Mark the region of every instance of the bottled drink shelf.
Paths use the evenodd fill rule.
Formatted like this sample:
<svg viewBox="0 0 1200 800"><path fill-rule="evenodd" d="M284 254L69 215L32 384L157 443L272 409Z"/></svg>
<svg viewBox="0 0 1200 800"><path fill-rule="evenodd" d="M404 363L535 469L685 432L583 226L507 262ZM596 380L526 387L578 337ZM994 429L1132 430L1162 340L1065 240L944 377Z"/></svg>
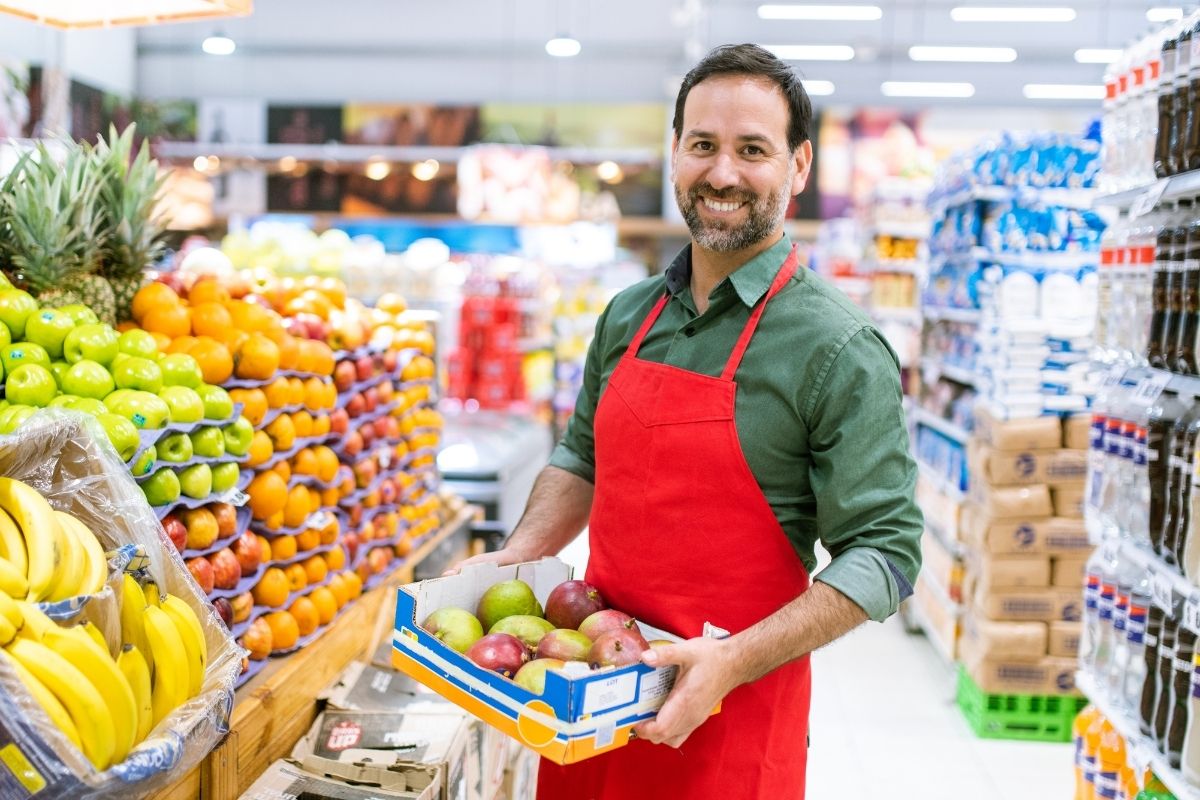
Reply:
<svg viewBox="0 0 1200 800"><path fill-rule="evenodd" d="M1179 800L1200 800L1200 787L1194 786L1186 780L1180 771L1171 767L1167 759L1158 752L1154 745L1141 735L1138 725L1125 710L1118 707L1108 695L1097 683L1090 672L1080 670L1076 675L1076 686L1101 712L1121 734L1127 742L1130 763L1137 767L1148 767Z"/></svg>
<svg viewBox="0 0 1200 800"><path fill-rule="evenodd" d="M1147 570L1150 577L1151 594L1155 605L1172 618L1179 620L1181 626L1200 635L1200 588L1187 580L1178 570L1162 561L1152 550L1126 539L1115 541L1110 539L1102 542L1100 546L1105 559L1111 559L1115 552L1121 560L1128 560Z"/></svg>
<svg viewBox="0 0 1200 800"><path fill-rule="evenodd" d="M1193 197L1200 194L1200 170L1193 170L1169 177L1160 179L1148 184L1119 192L1103 195L1096 198L1095 204L1127 210L1133 208L1135 204L1139 204L1146 210L1158 200L1171 200L1183 197Z"/></svg>
<svg viewBox="0 0 1200 800"><path fill-rule="evenodd" d="M963 428L949 421L944 419L921 407L915 406L913 410L914 421L933 429L957 442L965 445L969 437L969 433Z"/></svg>

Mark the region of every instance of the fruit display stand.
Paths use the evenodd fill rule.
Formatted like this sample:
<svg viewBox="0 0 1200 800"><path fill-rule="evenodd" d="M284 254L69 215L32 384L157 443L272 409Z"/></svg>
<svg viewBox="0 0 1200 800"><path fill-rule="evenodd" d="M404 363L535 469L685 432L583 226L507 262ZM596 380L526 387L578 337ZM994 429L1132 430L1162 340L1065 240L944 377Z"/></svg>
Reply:
<svg viewBox="0 0 1200 800"><path fill-rule="evenodd" d="M289 754L295 744L308 730L319 710L317 697L349 663L368 654L374 644L370 635L382 608L394 598L397 587L413 581L418 567L458 541L464 546L450 549L454 555L443 562L448 564L467 554L465 542L471 523L481 518L480 509L466 505L406 557L401 567L349 606L320 639L285 659L273 660L236 692L229 733L197 768L170 787L152 795L153 800L231 800L245 791L272 762Z"/></svg>

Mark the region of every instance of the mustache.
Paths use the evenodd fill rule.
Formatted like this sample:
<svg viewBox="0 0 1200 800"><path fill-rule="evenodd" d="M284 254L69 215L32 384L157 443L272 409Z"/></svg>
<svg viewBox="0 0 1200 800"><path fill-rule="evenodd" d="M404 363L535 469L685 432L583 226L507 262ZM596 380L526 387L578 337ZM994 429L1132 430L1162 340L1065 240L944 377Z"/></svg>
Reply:
<svg viewBox="0 0 1200 800"><path fill-rule="evenodd" d="M723 201L752 202L756 199L756 195L737 189L731 188L722 190L718 190L707 183L702 183L690 189L688 193L689 199L695 202L702 195L714 200Z"/></svg>

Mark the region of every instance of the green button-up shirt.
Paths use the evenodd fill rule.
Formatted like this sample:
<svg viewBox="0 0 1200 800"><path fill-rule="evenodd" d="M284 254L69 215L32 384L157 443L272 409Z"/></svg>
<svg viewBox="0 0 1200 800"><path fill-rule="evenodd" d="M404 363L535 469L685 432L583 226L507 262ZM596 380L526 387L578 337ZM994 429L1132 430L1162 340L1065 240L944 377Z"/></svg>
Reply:
<svg viewBox="0 0 1200 800"><path fill-rule="evenodd" d="M786 535L810 573L816 568L815 545L818 539L832 556L832 562L815 577L856 601L873 620L885 620L912 591L921 560L919 540L924 520L913 499L917 470L910 453L896 354L851 300L803 267L768 304L736 374L735 422L747 462ZM637 357L712 376L719 376L756 303L763 298L792 246L786 238L745 264L714 288L707 311L699 315L690 289L691 251L687 246L665 272L618 293L600 317L587 359L583 383L573 416L549 463L590 481L595 480L593 423L598 401L634 334L666 287L672 296L644 341ZM697 487L699 493L720 487Z"/></svg>

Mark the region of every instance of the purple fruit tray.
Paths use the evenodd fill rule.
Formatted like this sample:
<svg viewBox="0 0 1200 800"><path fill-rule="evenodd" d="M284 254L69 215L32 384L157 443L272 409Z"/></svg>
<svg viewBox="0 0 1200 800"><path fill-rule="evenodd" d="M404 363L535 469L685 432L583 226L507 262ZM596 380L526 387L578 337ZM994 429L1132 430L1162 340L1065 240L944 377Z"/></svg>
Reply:
<svg viewBox="0 0 1200 800"><path fill-rule="evenodd" d="M335 482L322 481L318 476L310 475L301 475L293 473L288 482L288 487L289 491L298 486L305 486L322 490L330 489L337 485Z"/></svg>
<svg viewBox="0 0 1200 800"><path fill-rule="evenodd" d="M237 520L235 533L225 538L219 538L206 548L200 549L185 549L181 555L185 560L195 557L206 556L217 552L226 547L230 546L248 530L251 518L251 513L248 507L243 506L236 509Z"/></svg>
<svg viewBox="0 0 1200 800"><path fill-rule="evenodd" d="M269 566L284 567L303 562L316 555L320 555L331 551L336 547L340 546L340 541L335 540L333 543L326 544L301 552L287 559L273 560L269 562Z"/></svg>
<svg viewBox="0 0 1200 800"><path fill-rule="evenodd" d="M371 388L376 388L386 380L392 380L392 376L385 374L380 374L365 381L357 382L351 385L344 393L340 393L335 408L346 408L353 397L359 393ZM353 419L357 418L352 416Z"/></svg>
<svg viewBox="0 0 1200 800"><path fill-rule="evenodd" d="M303 404L291 404L278 408L268 409L263 419L259 425L255 426L255 431L263 430L283 414L290 414L298 412L302 410L307 410Z"/></svg>
<svg viewBox="0 0 1200 800"><path fill-rule="evenodd" d="M248 470L242 470L237 486L232 490L219 494L212 494L200 499L181 496L171 503L161 506L152 506L153 510L156 516L160 521L171 512L180 508L195 509L213 502L227 502L239 508L246 504L248 497L243 492L253 478L253 473Z"/></svg>
<svg viewBox="0 0 1200 800"><path fill-rule="evenodd" d="M150 446L155 444L167 434L176 432L189 433L200 427L207 426L214 426L221 427L230 424L240 416L244 407L243 403L233 403L233 414L227 420L203 420L193 423L172 423L158 429L138 429L139 445L133 456L125 462L131 470L138 459Z"/></svg>
<svg viewBox="0 0 1200 800"><path fill-rule="evenodd" d="M333 619L328 623L319 627L310 634L299 638L297 642L293 647L283 650L276 650L271 653L271 658L287 656L311 644L318 639L330 628L335 625L342 612L351 604L347 603L347 605L340 609Z"/></svg>
<svg viewBox="0 0 1200 800"><path fill-rule="evenodd" d="M256 660L250 659L247 670L240 675L235 681L234 688L238 689L259 673L270 662L266 659L260 660Z"/></svg>
<svg viewBox="0 0 1200 800"><path fill-rule="evenodd" d="M336 363L348 359L357 359L366 356L382 355L386 350L383 346L367 344L352 350L335 350L333 354Z"/></svg>
<svg viewBox="0 0 1200 800"><path fill-rule="evenodd" d="M275 453L265 462L255 467L256 472L267 471L282 461L289 460L305 448L325 443L331 434L324 435L296 438L292 447L285 451Z"/></svg>
<svg viewBox="0 0 1200 800"><path fill-rule="evenodd" d="M275 536L296 535L313 528L321 528L328 523L326 516L334 516L335 508L321 508L309 516L302 525L294 527L283 527L276 529L269 529L262 526L252 520L250 528L256 533L270 538Z"/></svg>
<svg viewBox="0 0 1200 800"><path fill-rule="evenodd" d="M199 464L207 464L211 466L217 466L227 463L241 464L240 460L226 456L219 457L196 457L180 462L168 462L160 460L155 462L155 468L152 472L139 476L134 476L135 481L140 484L150 479L159 469L168 468L178 471Z"/></svg>

